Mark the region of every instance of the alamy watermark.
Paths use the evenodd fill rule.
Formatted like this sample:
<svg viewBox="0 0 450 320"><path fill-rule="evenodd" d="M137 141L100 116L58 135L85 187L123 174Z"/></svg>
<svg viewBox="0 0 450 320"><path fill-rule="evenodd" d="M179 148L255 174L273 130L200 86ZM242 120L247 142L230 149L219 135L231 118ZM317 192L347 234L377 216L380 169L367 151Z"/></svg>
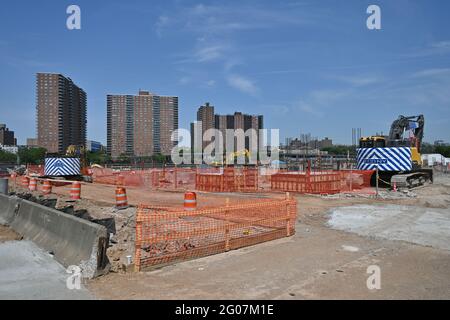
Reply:
<svg viewBox="0 0 450 320"><path fill-rule="evenodd" d="M203 164L212 165L228 165L233 164L246 165L269 165L279 160L279 150L280 146L279 129L248 129L245 133L243 129L209 129L203 132L201 122L197 122L193 124L192 131L181 129L175 130L172 134L172 140L176 145L172 150L171 157L174 164L179 165L183 164L188 165L194 164L199 165ZM192 147L181 147L186 143ZM270 143L266 142L270 139Z"/></svg>
<svg viewBox="0 0 450 320"><path fill-rule="evenodd" d="M68 5L66 12L69 16L66 21L66 23L67 29L72 30L80 30L81 28L81 10L79 6L77 5L70 5L69 7Z"/></svg>
<svg viewBox="0 0 450 320"><path fill-rule="evenodd" d="M82 272L81 268L79 266L71 265L66 270L66 272L71 275L67 277L66 281L66 285L67 289L72 290L81 290Z"/></svg>
<svg viewBox="0 0 450 320"><path fill-rule="evenodd" d="M377 5L370 5L367 9L367 14L371 14L370 15L367 19L366 24L368 29L371 30L381 30L381 8Z"/></svg>
<svg viewBox="0 0 450 320"><path fill-rule="evenodd" d="M372 265L367 268L367 274L370 274L366 282L367 288L370 290L381 290L381 270L379 266L375 265Z"/></svg>

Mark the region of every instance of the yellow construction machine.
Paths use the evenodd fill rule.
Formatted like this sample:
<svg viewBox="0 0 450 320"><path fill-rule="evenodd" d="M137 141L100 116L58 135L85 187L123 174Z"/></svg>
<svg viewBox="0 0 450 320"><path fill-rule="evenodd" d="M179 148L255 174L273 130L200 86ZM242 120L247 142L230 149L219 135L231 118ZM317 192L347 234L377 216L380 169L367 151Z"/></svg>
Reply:
<svg viewBox="0 0 450 320"><path fill-rule="evenodd" d="M422 185L427 182L433 182L433 173L432 169L423 168L421 156L421 148L424 131L425 120L423 115L406 117L402 115L392 123L389 136L385 136L379 135L361 138L357 152L357 165L359 170L378 170L380 179L386 184L394 185L408 188Z"/></svg>

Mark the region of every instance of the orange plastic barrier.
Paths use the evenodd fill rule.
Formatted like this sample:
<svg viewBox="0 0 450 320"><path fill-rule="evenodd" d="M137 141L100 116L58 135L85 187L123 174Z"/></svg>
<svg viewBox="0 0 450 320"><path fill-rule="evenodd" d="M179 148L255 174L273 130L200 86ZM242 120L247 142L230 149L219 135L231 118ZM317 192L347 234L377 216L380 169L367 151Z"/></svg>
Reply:
<svg viewBox="0 0 450 320"><path fill-rule="evenodd" d="M211 255L284 237L292 236L295 232L295 225L297 209L295 200L289 198L277 200L258 200L257 202L190 211L141 205L138 209L136 219L135 268L138 272L147 267L160 265Z"/></svg>
<svg viewBox="0 0 450 320"><path fill-rule="evenodd" d="M46 180L44 180L42 188L42 191L44 195L48 195L51 194L52 190L52 185L50 181Z"/></svg>
<svg viewBox="0 0 450 320"><path fill-rule="evenodd" d="M371 190L370 183L370 178L374 171L345 170L347 171L317 171L295 172L283 172L272 175L271 180L271 190L275 191L292 192L303 194L334 194L344 192L360 191L364 189Z"/></svg>
<svg viewBox="0 0 450 320"><path fill-rule="evenodd" d="M71 200L77 200L81 199L81 183L79 182L73 182L70 189L70 196Z"/></svg>
<svg viewBox="0 0 450 320"><path fill-rule="evenodd" d="M29 186L29 178L25 176L23 176L21 182L22 182L22 186L26 188L30 187Z"/></svg>
<svg viewBox="0 0 450 320"><path fill-rule="evenodd" d="M28 175L34 174L36 175L43 176L44 174L44 165L33 165L29 164L28 163L27 168Z"/></svg>
<svg viewBox="0 0 450 320"><path fill-rule="evenodd" d="M250 168L224 168L222 172L214 173L209 172L205 173L198 172L196 175L196 190L212 192L253 192L258 191L258 170Z"/></svg>
<svg viewBox="0 0 450 320"><path fill-rule="evenodd" d="M196 193L192 192L187 192L186 194L185 192L184 203L184 209L187 211L191 211L196 210L197 206L197 200Z"/></svg>
<svg viewBox="0 0 450 320"><path fill-rule="evenodd" d="M29 189L31 191L37 191L37 179L33 178L31 178L29 182L28 190Z"/></svg>
<svg viewBox="0 0 450 320"><path fill-rule="evenodd" d="M127 198L126 189L122 187L117 187L115 192L116 194L116 208L120 210L128 208L128 203Z"/></svg>

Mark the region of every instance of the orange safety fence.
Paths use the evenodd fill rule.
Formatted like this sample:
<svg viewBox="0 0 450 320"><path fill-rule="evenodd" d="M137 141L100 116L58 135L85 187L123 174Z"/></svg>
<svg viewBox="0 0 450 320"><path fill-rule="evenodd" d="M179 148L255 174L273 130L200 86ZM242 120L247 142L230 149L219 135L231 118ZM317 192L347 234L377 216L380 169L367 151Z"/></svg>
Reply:
<svg viewBox="0 0 450 320"><path fill-rule="evenodd" d="M292 236L295 232L295 224L297 212L297 205L295 200L288 197L284 199L258 199L258 202L231 205L190 211L141 205L138 209L136 219L135 262L135 270L139 271L147 267L164 265L170 263L192 259L215 254L280 238Z"/></svg>
<svg viewBox="0 0 450 320"><path fill-rule="evenodd" d="M130 187L139 187L153 189L184 189L193 188L195 184L195 177L196 169L175 168L154 169L121 171L109 169L92 168L92 174L93 182L102 184L119 185Z"/></svg>
<svg viewBox="0 0 450 320"><path fill-rule="evenodd" d="M271 190L274 191L293 192L303 194L334 194L344 192L348 192L365 189L370 191L370 181L373 171L350 170L340 171L311 171L306 171L290 172L282 171L271 176Z"/></svg>
<svg viewBox="0 0 450 320"><path fill-rule="evenodd" d="M36 165L28 164L27 167L27 173L30 175L34 175L43 176L44 174L44 165Z"/></svg>
<svg viewBox="0 0 450 320"><path fill-rule="evenodd" d="M93 178L94 183L145 188L155 190L193 190L209 192L255 192L259 191L266 192L293 192L303 194L333 194L342 192L365 191L371 192L370 181L373 171L353 170L321 170L289 171L285 169L261 168L238 168L234 167L222 168L213 167L197 168L182 168L172 167L170 168L163 168L139 170L120 170L92 168Z"/></svg>
<svg viewBox="0 0 450 320"><path fill-rule="evenodd" d="M258 169L250 168L224 168L218 172L197 172L196 179L195 189L200 191L219 192L253 192L258 191Z"/></svg>
<svg viewBox="0 0 450 320"><path fill-rule="evenodd" d="M340 187L340 192L361 192L374 193L374 189L371 185L371 178L375 171L369 170L342 170L337 172L339 173L341 182Z"/></svg>

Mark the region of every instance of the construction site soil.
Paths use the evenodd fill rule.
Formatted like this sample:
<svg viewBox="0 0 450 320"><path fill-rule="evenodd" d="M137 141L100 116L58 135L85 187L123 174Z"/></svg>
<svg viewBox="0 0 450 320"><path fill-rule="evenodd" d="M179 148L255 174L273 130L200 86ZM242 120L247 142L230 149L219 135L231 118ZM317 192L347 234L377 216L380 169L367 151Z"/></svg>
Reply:
<svg viewBox="0 0 450 320"><path fill-rule="evenodd" d="M319 298L368 299L450 298L450 252L437 248L420 246L402 241L393 241L362 236L351 232L333 229L328 223L331 209L359 205L398 205L425 208L447 209L450 217L450 175L438 175L434 184L403 192L381 191L376 199L373 195L352 193L327 196L297 195L298 209L295 237L281 239L226 253L181 263L150 272L132 273L127 266L127 256L134 256L136 205L143 204L168 207L183 207L184 192L146 190L137 188L127 188L128 201L131 206L124 210L115 210L114 186L94 184L82 184L81 200L73 201L69 199L69 186L54 187L52 195L43 197L37 192L31 193L18 185L11 184L12 190L22 197L53 206L62 211L105 225L112 235L107 253L112 265L111 274L89 281L88 288L98 299L299 299ZM282 197L282 194L259 193L253 194L232 194L198 193L197 200L200 208L225 205L228 198L231 203L254 202L262 198ZM383 290L371 291L366 288L366 267L372 264L383 265ZM0 226L0 242L19 238L10 230ZM169 246L196 245L179 243L160 248L147 248L164 252L177 250Z"/></svg>

